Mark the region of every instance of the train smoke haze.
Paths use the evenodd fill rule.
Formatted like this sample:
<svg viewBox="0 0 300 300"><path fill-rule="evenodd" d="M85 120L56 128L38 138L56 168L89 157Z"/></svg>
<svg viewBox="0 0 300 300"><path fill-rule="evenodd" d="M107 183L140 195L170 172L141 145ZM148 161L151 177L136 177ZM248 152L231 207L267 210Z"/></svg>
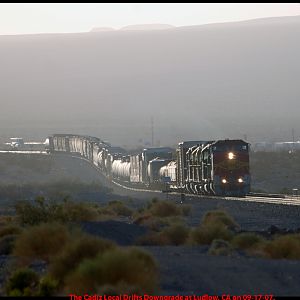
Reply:
<svg viewBox="0 0 300 300"><path fill-rule="evenodd" d="M263 19L232 23L172 28L167 30L131 31L107 31L72 34L49 34L10 36L0 36L0 91L1 107L0 116L3 135L43 138L55 132L66 132L98 136L119 145L137 146L142 142L151 142L151 115L154 119L155 143L165 146L173 145L182 140L199 139L242 138L246 134L250 141L267 140L291 140L291 128L295 128L295 140L300 138L299 114L300 76L300 16Z"/></svg>

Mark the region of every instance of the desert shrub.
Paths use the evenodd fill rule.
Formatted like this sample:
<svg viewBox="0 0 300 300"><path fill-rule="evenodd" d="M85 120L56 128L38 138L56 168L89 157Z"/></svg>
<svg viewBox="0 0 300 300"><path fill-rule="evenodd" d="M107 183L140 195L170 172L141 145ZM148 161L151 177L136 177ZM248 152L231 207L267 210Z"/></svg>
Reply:
<svg viewBox="0 0 300 300"><path fill-rule="evenodd" d="M9 296L30 296L34 295L34 290L37 286L39 281L38 275L32 270L27 268L23 268L14 272L9 278L6 284L6 294Z"/></svg>
<svg viewBox="0 0 300 300"><path fill-rule="evenodd" d="M153 231L149 232L144 235L139 237L136 241L137 246L138 245L162 245L160 246L167 245L179 245L184 244L187 240L189 236L189 228L183 224L179 222L175 222L168 226L165 226L162 231Z"/></svg>
<svg viewBox="0 0 300 300"><path fill-rule="evenodd" d="M160 231L164 226L169 225L175 222L182 221L180 218L189 214L191 207L188 205L177 205L173 202L166 200L161 201L154 197L151 202L148 202L147 207L140 209L133 215L134 219L134 223L138 224L142 224L146 226L150 229L156 231Z"/></svg>
<svg viewBox="0 0 300 300"><path fill-rule="evenodd" d="M229 256L233 254L234 253L234 249L233 248L229 242L221 239L214 239L209 249L208 253L211 255L216 255Z"/></svg>
<svg viewBox="0 0 300 300"><path fill-rule="evenodd" d="M136 218L133 222L133 223L146 226L147 227L151 230L156 231L160 231L163 227L168 225L168 220L165 218L157 217L148 213L137 217Z"/></svg>
<svg viewBox="0 0 300 300"><path fill-rule="evenodd" d="M21 233L22 229L18 226L14 225L8 225L6 226L5 226L1 228L0 229L0 238L1 238L7 235L16 235L20 233Z"/></svg>
<svg viewBox="0 0 300 300"><path fill-rule="evenodd" d="M204 226L208 226L214 224L219 224L227 227L228 228L232 230L235 230L239 228L239 225L234 221L232 217L228 215L225 211L219 210L213 210L215 211L210 211L205 214L202 220L202 223L200 223Z"/></svg>
<svg viewBox="0 0 300 300"><path fill-rule="evenodd" d="M233 233L223 224L219 223L212 223L205 225L201 225L191 231L191 242L194 243L203 245L204 244L211 244L211 242L215 239L220 239L228 241L229 240L233 237Z"/></svg>
<svg viewBox="0 0 300 300"><path fill-rule="evenodd" d="M275 259L300 259L300 235L298 234L287 234L289 235L279 236L274 239L275 240L270 241L265 245L264 250L266 256Z"/></svg>
<svg viewBox="0 0 300 300"><path fill-rule="evenodd" d="M50 274L60 282L60 283L64 281L65 277L77 267L84 259L96 257L98 254L115 248L115 244L111 241L95 237L85 234L84 234L74 239L63 248L60 254L53 258L51 262L50 269Z"/></svg>
<svg viewBox="0 0 300 300"><path fill-rule="evenodd" d="M27 201L20 201L16 203L15 208L17 217L22 225L28 224L30 225L34 225L38 224L42 222L48 221L46 218L46 213L43 204L40 203L42 202L36 202L36 206L32 204Z"/></svg>
<svg viewBox="0 0 300 300"><path fill-rule="evenodd" d="M254 248L259 244L263 242L264 240L262 237L254 233L241 233L239 234L238 234L233 238L231 242L234 247L239 248L244 250Z"/></svg>
<svg viewBox="0 0 300 300"><path fill-rule="evenodd" d="M116 249L99 254L96 258L84 260L75 271L66 278L66 292L70 292L74 293L83 294L88 292L93 293L97 292L101 287L107 285L116 286L119 284L124 284L129 286L133 286L139 289L143 292L152 293L157 288L158 280L158 270L155 262L151 255L146 252L136 248L123 249L117 248Z"/></svg>
<svg viewBox="0 0 300 300"><path fill-rule="evenodd" d="M79 203L68 201L66 201L63 206L63 211L65 216L65 220L68 222L85 221L96 221L98 218L98 214L96 209L87 203Z"/></svg>
<svg viewBox="0 0 300 300"><path fill-rule="evenodd" d="M133 213L134 212L123 203L124 202L118 201L110 201L108 204L108 208L114 213L117 215L124 216L131 216Z"/></svg>
<svg viewBox="0 0 300 300"><path fill-rule="evenodd" d="M45 297L53 296L57 293L58 287L58 282L57 280L50 277L50 276L46 276L42 278L41 278L39 283L38 290L36 294L36 296Z"/></svg>
<svg viewBox="0 0 300 300"><path fill-rule="evenodd" d="M43 259L48 261L50 257L51 257L59 253L65 244L70 242L71 239L68 230L63 225L52 223L45 223L37 226L33 226L26 229L20 234L16 240L14 249L13 253L17 256L29 258L38 258Z"/></svg>
<svg viewBox="0 0 300 300"><path fill-rule="evenodd" d="M10 255L13 250L16 238L17 238L17 235L13 235L13 234L11 235L6 235L1 238L0 239L0 255Z"/></svg>
<svg viewBox="0 0 300 300"><path fill-rule="evenodd" d="M97 209L86 203L78 203L70 201L65 200L64 202L58 203L54 201L48 201L47 203L43 197L36 197L34 204L27 201L21 201L17 203L15 207L16 211L19 221L22 225L36 225L41 223L50 222L61 222L84 221L88 221L97 220L98 216Z"/></svg>
<svg viewBox="0 0 300 300"><path fill-rule="evenodd" d="M186 226L182 224L176 224L176 223L172 225L165 228L161 233L162 237L163 237L169 242L167 243L173 245L177 245L184 244L185 243L189 235L189 228Z"/></svg>
<svg viewBox="0 0 300 300"><path fill-rule="evenodd" d="M164 200L160 201L158 201L152 202L152 204L149 209L149 212L153 215L159 217L179 216L180 214L181 216L182 212L178 206L174 203L170 201Z"/></svg>

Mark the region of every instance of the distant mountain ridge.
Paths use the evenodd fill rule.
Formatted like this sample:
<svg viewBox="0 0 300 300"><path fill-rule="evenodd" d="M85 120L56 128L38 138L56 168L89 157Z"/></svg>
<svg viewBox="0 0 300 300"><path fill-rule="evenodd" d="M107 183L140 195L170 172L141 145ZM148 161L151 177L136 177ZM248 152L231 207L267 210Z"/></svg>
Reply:
<svg viewBox="0 0 300 300"><path fill-rule="evenodd" d="M175 26L167 24L138 24L134 25L130 25L120 28L120 30L162 30L176 28Z"/></svg>
<svg viewBox="0 0 300 300"><path fill-rule="evenodd" d="M68 132L98 136L115 144L136 143L139 139L151 140L150 117L154 118L154 140L160 140L161 145L168 145L183 140L198 140L222 138L241 138L245 135L251 140L291 140L291 129L294 128L295 140L299 140L300 134L299 111L300 83L300 16L293 17L271 18L219 24L179 27L168 30L114 30L99 34L94 33L50 34L10 36L0 36L0 101L1 105L0 118L1 128L12 135L23 136L19 130L44 137L46 131L50 133L57 132L57 128Z"/></svg>
<svg viewBox="0 0 300 300"><path fill-rule="evenodd" d="M97 32L110 31L114 31L115 29L111 27L96 27L94 28L93 28L89 31L92 32Z"/></svg>
<svg viewBox="0 0 300 300"><path fill-rule="evenodd" d="M119 30L134 30L132 31L139 30L162 30L176 28L175 26L167 24L134 24L136 25L131 25L125 26L119 29L115 29L110 27L97 27L93 28L90 32L112 31Z"/></svg>

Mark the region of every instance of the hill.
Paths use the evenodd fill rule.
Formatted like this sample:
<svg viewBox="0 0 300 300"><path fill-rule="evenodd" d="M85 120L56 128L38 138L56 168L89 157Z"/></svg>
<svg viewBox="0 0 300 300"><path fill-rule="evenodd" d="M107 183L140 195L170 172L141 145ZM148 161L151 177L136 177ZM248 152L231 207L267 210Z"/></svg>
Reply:
<svg viewBox="0 0 300 300"><path fill-rule="evenodd" d="M0 36L0 80L1 84L0 95L1 102L0 123L3 134L43 138L48 134L58 130L98 136L120 145L136 145L140 139L151 141L150 116L154 117L154 138L162 145L173 145L181 140L228 138L239 138L246 134L249 140L286 140L291 138L291 128L295 129L295 139L300 131L298 119L300 67L299 55L300 51L300 16L296 16L197 26L179 27L166 30L121 30L68 34L48 34L9 36Z"/></svg>

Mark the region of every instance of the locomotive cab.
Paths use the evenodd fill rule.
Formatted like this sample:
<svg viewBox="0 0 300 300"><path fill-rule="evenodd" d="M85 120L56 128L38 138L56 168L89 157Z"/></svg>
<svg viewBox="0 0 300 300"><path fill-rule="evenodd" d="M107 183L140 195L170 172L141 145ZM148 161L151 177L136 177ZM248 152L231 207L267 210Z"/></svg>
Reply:
<svg viewBox="0 0 300 300"><path fill-rule="evenodd" d="M218 141L211 145L212 167L213 190L216 195L237 196L243 196L249 193L250 189L249 155L249 144L241 140L224 140L222 141Z"/></svg>

